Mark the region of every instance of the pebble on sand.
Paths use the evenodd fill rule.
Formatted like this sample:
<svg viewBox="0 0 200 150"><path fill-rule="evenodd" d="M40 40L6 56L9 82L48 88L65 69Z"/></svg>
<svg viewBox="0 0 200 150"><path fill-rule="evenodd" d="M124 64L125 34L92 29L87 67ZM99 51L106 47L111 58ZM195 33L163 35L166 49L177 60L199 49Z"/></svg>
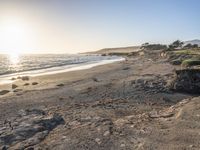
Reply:
<svg viewBox="0 0 200 150"><path fill-rule="evenodd" d="M22 89L15 89L13 92L15 93L23 91Z"/></svg>
<svg viewBox="0 0 200 150"><path fill-rule="evenodd" d="M98 138L96 138L95 141L97 143L100 145L101 144L101 140Z"/></svg>
<svg viewBox="0 0 200 150"><path fill-rule="evenodd" d="M64 86L64 84L60 83L62 84L59 84L56 86L60 87Z"/></svg>
<svg viewBox="0 0 200 150"><path fill-rule="evenodd" d="M111 132L107 131L102 135L107 136L111 134L109 133Z"/></svg>
<svg viewBox="0 0 200 150"><path fill-rule="evenodd" d="M29 77L27 76L24 76L20 78L22 79L20 80L27 81L29 80Z"/></svg>
<svg viewBox="0 0 200 150"><path fill-rule="evenodd" d="M16 89L18 86L16 84L12 84L12 89Z"/></svg>
<svg viewBox="0 0 200 150"><path fill-rule="evenodd" d="M13 77L12 79L11 77L11 80L15 80L17 79Z"/></svg>
<svg viewBox="0 0 200 150"><path fill-rule="evenodd" d="M37 85L39 83L37 82L33 82L32 85Z"/></svg>
<svg viewBox="0 0 200 150"><path fill-rule="evenodd" d="M29 83L25 83L24 86L26 86L31 85Z"/></svg>
<svg viewBox="0 0 200 150"><path fill-rule="evenodd" d="M10 92L9 90L2 90L1 92L0 90L0 95L4 95Z"/></svg>

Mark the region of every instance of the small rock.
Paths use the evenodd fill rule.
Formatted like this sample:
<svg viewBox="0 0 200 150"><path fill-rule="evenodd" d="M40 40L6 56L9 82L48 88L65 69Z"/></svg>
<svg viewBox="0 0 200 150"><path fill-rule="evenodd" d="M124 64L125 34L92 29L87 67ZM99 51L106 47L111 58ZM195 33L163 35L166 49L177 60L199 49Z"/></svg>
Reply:
<svg viewBox="0 0 200 150"><path fill-rule="evenodd" d="M24 90L21 89L15 89L16 90L12 91L16 93Z"/></svg>
<svg viewBox="0 0 200 150"><path fill-rule="evenodd" d="M34 150L34 148L32 147L30 147L25 150Z"/></svg>
<svg viewBox="0 0 200 150"><path fill-rule="evenodd" d="M73 121L68 124L71 126L77 126L81 124L81 123L77 121Z"/></svg>
<svg viewBox="0 0 200 150"><path fill-rule="evenodd" d="M131 67L127 67L123 68L123 70L129 70L130 68Z"/></svg>
<svg viewBox="0 0 200 150"><path fill-rule="evenodd" d="M56 86L60 87L64 86L64 84L59 84Z"/></svg>
<svg viewBox="0 0 200 150"><path fill-rule="evenodd" d="M29 80L29 77L27 76L24 76L20 78L22 79L20 80L27 81Z"/></svg>
<svg viewBox="0 0 200 150"><path fill-rule="evenodd" d="M134 128L135 128L136 125L132 125L129 127Z"/></svg>
<svg viewBox="0 0 200 150"><path fill-rule="evenodd" d="M23 77L19 76L18 75L17 79L21 79Z"/></svg>
<svg viewBox="0 0 200 150"><path fill-rule="evenodd" d="M0 95L4 95L10 92L9 90L2 90L1 92L0 90Z"/></svg>
<svg viewBox="0 0 200 150"><path fill-rule="evenodd" d="M100 81L98 79L94 77L93 80L93 81L98 82Z"/></svg>
<svg viewBox="0 0 200 150"><path fill-rule="evenodd" d="M188 147L193 148L194 148L194 145L191 145Z"/></svg>
<svg viewBox="0 0 200 150"><path fill-rule="evenodd" d="M64 98L60 97L59 100L64 100Z"/></svg>
<svg viewBox="0 0 200 150"><path fill-rule="evenodd" d="M18 86L16 84L12 84L12 89L16 89Z"/></svg>
<svg viewBox="0 0 200 150"><path fill-rule="evenodd" d="M121 144L120 147L125 147L125 144Z"/></svg>
<svg viewBox="0 0 200 150"><path fill-rule="evenodd" d="M39 83L37 82L33 82L32 85L37 85Z"/></svg>
<svg viewBox="0 0 200 150"><path fill-rule="evenodd" d="M29 83L25 83L24 86L26 86L31 85Z"/></svg>
<svg viewBox="0 0 200 150"><path fill-rule="evenodd" d="M111 134L109 133L111 132L107 131L102 135L107 136Z"/></svg>
<svg viewBox="0 0 200 150"><path fill-rule="evenodd" d="M98 138L96 138L95 141L97 143L100 145L101 144L101 140Z"/></svg>

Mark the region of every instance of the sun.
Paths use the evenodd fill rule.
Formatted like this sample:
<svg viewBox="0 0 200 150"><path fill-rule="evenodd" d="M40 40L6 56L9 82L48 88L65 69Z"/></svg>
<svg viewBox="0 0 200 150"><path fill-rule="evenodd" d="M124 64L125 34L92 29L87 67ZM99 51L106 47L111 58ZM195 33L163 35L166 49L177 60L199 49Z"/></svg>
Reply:
<svg viewBox="0 0 200 150"><path fill-rule="evenodd" d="M31 45L33 45L33 34L32 29L28 25L26 21L17 17L11 16L7 16L3 18L5 19L0 20L0 35L1 47L3 47L3 52L13 57L13 58L22 53L29 53L29 48L30 50Z"/></svg>

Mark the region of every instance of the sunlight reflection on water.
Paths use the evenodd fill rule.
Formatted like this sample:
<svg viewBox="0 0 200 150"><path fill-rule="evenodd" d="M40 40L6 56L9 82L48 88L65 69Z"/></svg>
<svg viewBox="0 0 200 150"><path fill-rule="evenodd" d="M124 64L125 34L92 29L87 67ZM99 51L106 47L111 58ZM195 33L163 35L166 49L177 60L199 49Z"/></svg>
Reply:
<svg viewBox="0 0 200 150"><path fill-rule="evenodd" d="M19 62L19 54L18 54L12 53L14 54L9 54L9 60L12 66L13 65L14 66L18 64Z"/></svg>

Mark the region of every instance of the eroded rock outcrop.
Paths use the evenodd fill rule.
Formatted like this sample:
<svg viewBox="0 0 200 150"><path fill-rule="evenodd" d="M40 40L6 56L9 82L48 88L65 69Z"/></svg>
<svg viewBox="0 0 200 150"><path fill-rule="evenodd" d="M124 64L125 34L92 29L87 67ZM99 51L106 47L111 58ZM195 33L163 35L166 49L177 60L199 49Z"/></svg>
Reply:
<svg viewBox="0 0 200 150"><path fill-rule="evenodd" d="M200 94L200 69L186 69L182 70L176 70L176 74L175 79L172 81L171 85L171 89L176 91L189 93L192 94Z"/></svg>
<svg viewBox="0 0 200 150"><path fill-rule="evenodd" d="M37 109L28 109L26 110L21 110L16 118L9 119L4 121L3 125L4 126L0 128L0 145L4 146L3 147L3 148L20 149L24 149L35 145L39 143L48 135L50 131L57 127L59 125L64 123L64 122L63 118L59 115L58 114L48 115L45 111Z"/></svg>

